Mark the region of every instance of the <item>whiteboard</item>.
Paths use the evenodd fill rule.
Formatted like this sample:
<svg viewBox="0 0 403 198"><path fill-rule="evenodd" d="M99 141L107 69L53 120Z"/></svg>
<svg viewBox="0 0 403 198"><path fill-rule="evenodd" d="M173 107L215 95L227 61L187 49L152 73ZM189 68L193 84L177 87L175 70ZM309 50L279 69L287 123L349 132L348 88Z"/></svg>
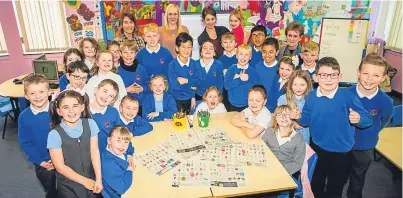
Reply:
<svg viewBox="0 0 403 198"><path fill-rule="evenodd" d="M199 59L200 52L199 51L199 45L197 41L198 38L204 30L205 27L202 21L201 17L201 13L199 14L181 14L181 21L182 25L186 26L189 30L190 35L194 38L192 54L192 59L197 60ZM217 26L224 26L228 28L229 30L229 14L217 14Z"/></svg>
<svg viewBox="0 0 403 198"><path fill-rule="evenodd" d="M330 56L336 58L339 64L343 75L342 82L346 82L357 83L357 70L362 59L363 51L366 46L366 38L369 21L368 20L350 19L340 19L324 18L322 22L320 41L320 49L319 58Z"/></svg>

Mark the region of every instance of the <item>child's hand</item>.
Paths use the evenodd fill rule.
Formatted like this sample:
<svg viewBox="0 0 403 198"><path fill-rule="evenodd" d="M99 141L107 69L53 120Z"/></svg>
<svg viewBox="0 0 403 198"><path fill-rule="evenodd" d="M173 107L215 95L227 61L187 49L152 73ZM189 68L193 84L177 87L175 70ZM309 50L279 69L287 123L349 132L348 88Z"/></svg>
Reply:
<svg viewBox="0 0 403 198"><path fill-rule="evenodd" d="M93 190L93 193L99 194L99 192L100 194L103 188L102 180L96 180L95 183Z"/></svg>
<svg viewBox="0 0 403 198"><path fill-rule="evenodd" d="M95 181L91 179L86 178L85 180L86 180L83 185L85 188L92 191L94 189L95 185Z"/></svg>
<svg viewBox="0 0 403 198"><path fill-rule="evenodd" d="M134 86L130 86L126 88L126 92L131 93L135 93L136 89Z"/></svg>
<svg viewBox="0 0 403 198"><path fill-rule="evenodd" d="M126 169L133 172L135 170L136 166L134 164L132 165L129 164L128 168Z"/></svg>
<svg viewBox="0 0 403 198"><path fill-rule="evenodd" d="M188 83L188 79L187 78L179 77L178 76L177 81L180 83L178 84L184 85L182 84L187 84Z"/></svg>
<svg viewBox="0 0 403 198"><path fill-rule="evenodd" d="M155 119L154 118L159 116L159 112L154 112L147 114L147 118L151 120Z"/></svg>
<svg viewBox="0 0 403 198"><path fill-rule="evenodd" d="M51 167L46 170L50 171L55 169L55 167L53 165L53 164L50 159L48 162L51 166Z"/></svg>
<svg viewBox="0 0 403 198"><path fill-rule="evenodd" d="M51 163L43 161L40 165L42 167L46 169L52 169L53 167L53 165Z"/></svg>
<svg viewBox="0 0 403 198"><path fill-rule="evenodd" d="M290 118L296 120L296 119L300 119L301 118L301 114L299 109L297 106L296 108L291 110L290 114Z"/></svg>
<svg viewBox="0 0 403 198"><path fill-rule="evenodd" d="M134 160L132 155L127 155L128 159L127 158L129 165L130 166L134 166L135 165Z"/></svg>
<svg viewBox="0 0 403 198"><path fill-rule="evenodd" d="M193 98L191 100L191 109L194 109L196 106L196 100L197 99Z"/></svg>
<svg viewBox="0 0 403 198"><path fill-rule="evenodd" d="M244 113L245 112L241 112L237 114L238 119L240 119L242 121L246 121L246 117Z"/></svg>
<svg viewBox="0 0 403 198"><path fill-rule="evenodd" d="M144 91L142 90L144 90L142 86L137 84L137 86L134 86L134 93L138 94L142 92Z"/></svg>
<svg viewBox="0 0 403 198"><path fill-rule="evenodd" d="M355 124L359 123L360 119L360 115L358 113L354 111L350 108L349 111L349 120L351 124Z"/></svg>
<svg viewBox="0 0 403 198"><path fill-rule="evenodd" d="M240 74L235 74L233 79L240 78L240 77L242 73Z"/></svg>
<svg viewBox="0 0 403 198"><path fill-rule="evenodd" d="M294 128L297 129L302 129L304 127L300 126L297 122L294 122Z"/></svg>
<svg viewBox="0 0 403 198"><path fill-rule="evenodd" d="M245 74L244 72L242 73L241 74L240 79L243 81L248 81L249 77L248 79L248 74Z"/></svg>

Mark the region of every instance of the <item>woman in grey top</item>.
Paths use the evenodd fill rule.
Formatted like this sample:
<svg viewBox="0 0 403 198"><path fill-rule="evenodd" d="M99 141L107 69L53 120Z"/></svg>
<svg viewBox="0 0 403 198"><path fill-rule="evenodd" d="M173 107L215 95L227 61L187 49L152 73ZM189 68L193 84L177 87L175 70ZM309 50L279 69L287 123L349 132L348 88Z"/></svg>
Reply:
<svg viewBox="0 0 403 198"><path fill-rule="evenodd" d="M304 140L301 134L297 133L294 129L294 125L292 120L290 118L290 114L291 108L285 105L280 105L282 106L277 107L273 114L272 123L272 127L267 129L263 134L262 138L266 144L271 150L290 175L291 175L301 170L303 164L306 151L305 144Z"/></svg>

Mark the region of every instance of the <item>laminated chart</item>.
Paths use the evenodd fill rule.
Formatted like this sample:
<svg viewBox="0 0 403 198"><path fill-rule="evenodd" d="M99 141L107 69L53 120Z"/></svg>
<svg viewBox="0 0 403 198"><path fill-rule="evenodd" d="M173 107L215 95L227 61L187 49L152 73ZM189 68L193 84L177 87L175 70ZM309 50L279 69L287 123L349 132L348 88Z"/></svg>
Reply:
<svg viewBox="0 0 403 198"><path fill-rule="evenodd" d="M230 145L220 146L222 147L210 148L202 150L201 150L199 154L200 160L204 160L206 161L213 162L218 163L216 162L236 163L235 157L236 155L234 147L231 143Z"/></svg>
<svg viewBox="0 0 403 198"><path fill-rule="evenodd" d="M219 127L210 127L208 128L203 128L195 129L195 130L200 138L202 140L206 147L211 148L231 144L233 143L232 139L230 138L224 129L225 128Z"/></svg>
<svg viewBox="0 0 403 198"><path fill-rule="evenodd" d="M264 144L254 143L239 142L234 143L235 155L237 156L234 156L236 160L248 166L261 166L266 167L268 166L267 155L266 150L265 152L265 147L268 147Z"/></svg>
<svg viewBox="0 0 403 198"><path fill-rule="evenodd" d="M242 165L233 164L229 163L212 163L200 161L193 161L191 160L187 162L182 164L177 168L174 171L172 175L172 187L209 187L213 186L222 187L233 187L246 186L247 180L245 172Z"/></svg>
<svg viewBox="0 0 403 198"><path fill-rule="evenodd" d="M165 150L162 146L158 146L154 148L145 152L137 154L134 155L134 160L135 158L136 162L142 165L147 168L150 172L159 176L167 172L173 168L181 164L181 158L174 153L173 151L166 149Z"/></svg>
<svg viewBox="0 0 403 198"><path fill-rule="evenodd" d="M192 157L198 154L200 149L205 149L206 147L200 139L195 131L191 129L179 133L178 132L172 133L169 134L169 141L170 145L176 152L177 153L182 156Z"/></svg>

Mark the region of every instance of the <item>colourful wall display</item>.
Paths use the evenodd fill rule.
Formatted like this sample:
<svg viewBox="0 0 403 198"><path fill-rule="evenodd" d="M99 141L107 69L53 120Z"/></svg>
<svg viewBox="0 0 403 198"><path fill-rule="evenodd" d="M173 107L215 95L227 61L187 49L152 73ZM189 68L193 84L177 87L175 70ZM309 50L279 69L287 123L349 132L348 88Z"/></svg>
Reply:
<svg viewBox="0 0 403 198"><path fill-rule="evenodd" d="M75 0L64 0L66 12L66 21L69 27L72 45L72 46L76 46L79 42L81 40L85 37L92 37L98 40L103 40L102 31L102 24L100 12L99 7L99 0L89 0L85 1Z"/></svg>

